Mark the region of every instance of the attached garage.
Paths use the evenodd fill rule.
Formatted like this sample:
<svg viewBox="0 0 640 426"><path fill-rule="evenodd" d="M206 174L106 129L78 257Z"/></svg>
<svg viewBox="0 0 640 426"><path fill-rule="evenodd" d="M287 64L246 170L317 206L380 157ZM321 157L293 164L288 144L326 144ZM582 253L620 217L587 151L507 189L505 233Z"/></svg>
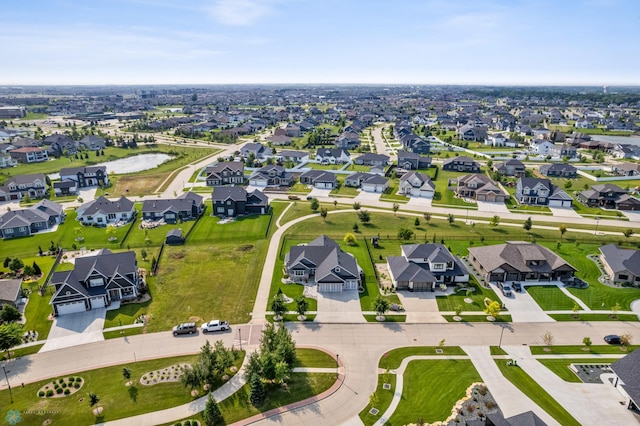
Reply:
<svg viewBox="0 0 640 426"><path fill-rule="evenodd" d="M321 292L325 293L334 292L341 292L342 290L342 283L318 283L318 291Z"/></svg>
<svg viewBox="0 0 640 426"><path fill-rule="evenodd" d="M105 300L104 296L101 296L97 297L92 297L91 300L91 307L92 309L99 308L104 308L105 306Z"/></svg>
<svg viewBox="0 0 640 426"><path fill-rule="evenodd" d="M429 282L409 282L408 287L408 291L418 292L434 291L433 285L433 283Z"/></svg>
<svg viewBox="0 0 640 426"><path fill-rule="evenodd" d="M80 301L76 302L72 302L63 304L59 304L56 306L58 315L63 315L84 312L87 310L84 301Z"/></svg>
<svg viewBox="0 0 640 426"><path fill-rule="evenodd" d="M571 207L572 205L572 201L570 200L566 200L552 199L554 200L549 200L549 207Z"/></svg>
<svg viewBox="0 0 640 426"><path fill-rule="evenodd" d="M355 290L359 287L358 286L357 280L349 280L351 281L346 281L345 286L345 290Z"/></svg>

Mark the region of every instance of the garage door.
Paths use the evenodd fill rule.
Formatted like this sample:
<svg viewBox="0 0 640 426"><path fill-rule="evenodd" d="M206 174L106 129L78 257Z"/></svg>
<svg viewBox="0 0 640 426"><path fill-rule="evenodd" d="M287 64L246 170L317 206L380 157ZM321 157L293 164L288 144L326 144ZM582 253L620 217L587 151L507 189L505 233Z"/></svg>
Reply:
<svg viewBox="0 0 640 426"><path fill-rule="evenodd" d="M318 291L325 293L330 292L341 292L342 290L342 284L340 283L321 283L319 284L318 285Z"/></svg>
<svg viewBox="0 0 640 426"><path fill-rule="evenodd" d="M99 296L101 297L96 297L91 299L91 305L92 309L97 308L101 308L105 307L105 300L103 296Z"/></svg>
<svg viewBox="0 0 640 426"><path fill-rule="evenodd" d="M549 203L549 207L562 207L562 201L560 200L550 200Z"/></svg>
<svg viewBox="0 0 640 426"><path fill-rule="evenodd" d="M75 302L58 305L57 306L58 315L62 315L83 312L87 311L83 300L79 302Z"/></svg>

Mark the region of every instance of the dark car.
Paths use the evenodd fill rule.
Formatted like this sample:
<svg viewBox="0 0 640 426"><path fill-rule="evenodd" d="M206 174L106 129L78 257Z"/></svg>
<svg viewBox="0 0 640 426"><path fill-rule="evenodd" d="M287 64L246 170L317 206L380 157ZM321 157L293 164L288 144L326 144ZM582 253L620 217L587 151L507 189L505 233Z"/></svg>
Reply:
<svg viewBox="0 0 640 426"><path fill-rule="evenodd" d="M517 292L522 292L523 290L522 284L520 282L514 281L512 284L513 289Z"/></svg>
<svg viewBox="0 0 640 426"><path fill-rule="evenodd" d="M308 199L309 201L314 199L314 197L309 195L309 196L306 197L307 201Z"/></svg>
<svg viewBox="0 0 640 426"><path fill-rule="evenodd" d="M608 335L604 337L605 342L612 345L619 345L621 344L621 340L620 336L616 335Z"/></svg>
<svg viewBox="0 0 640 426"><path fill-rule="evenodd" d="M174 336L185 334L191 334L195 333L199 330L198 329L195 322L191 322L187 323L182 323L174 327L172 331Z"/></svg>

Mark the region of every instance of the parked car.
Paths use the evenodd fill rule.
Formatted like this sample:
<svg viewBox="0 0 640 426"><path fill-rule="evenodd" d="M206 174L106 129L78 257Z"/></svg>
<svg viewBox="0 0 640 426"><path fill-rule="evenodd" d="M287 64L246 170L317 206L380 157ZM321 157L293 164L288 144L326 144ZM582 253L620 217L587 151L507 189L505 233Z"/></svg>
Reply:
<svg viewBox="0 0 640 426"><path fill-rule="evenodd" d="M212 320L208 322L201 325L201 329L203 333L213 332L220 331L224 331L230 328L228 321L224 320Z"/></svg>
<svg viewBox="0 0 640 426"><path fill-rule="evenodd" d="M620 336L616 335L608 335L604 337L605 342L612 345L619 345L621 344L621 340Z"/></svg>
<svg viewBox="0 0 640 426"><path fill-rule="evenodd" d="M288 198L290 200L298 200L300 199L299 196L295 195L289 195Z"/></svg>
<svg viewBox="0 0 640 426"><path fill-rule="evenodd" d="M197 332L198 330L195 322L190 322L186 323L182 323L174 327L172 331L174 336L185 334L192 334Z"/></svg>
<svg viewBox="0 0 640 426"><path fill-rule="evenodd" d="M310 201L313 200L314 197L309 195L310 196L305 197L307 198L305 199Z"/></svg>
<svg viewBox="0 0 640 426"><path fill-rule="evenodd" d="M519 292L523 292L523 287L521 283L516 281L515 280L512 284L514 291Z"/></svg>
<svg viewBox="0 0 640 426"><path fill-rule="evenodd" d="M512 295L512 289L510 284L499 281L497 284L498 288L502 291L503 295L507 297L511 297Z"/></svg>

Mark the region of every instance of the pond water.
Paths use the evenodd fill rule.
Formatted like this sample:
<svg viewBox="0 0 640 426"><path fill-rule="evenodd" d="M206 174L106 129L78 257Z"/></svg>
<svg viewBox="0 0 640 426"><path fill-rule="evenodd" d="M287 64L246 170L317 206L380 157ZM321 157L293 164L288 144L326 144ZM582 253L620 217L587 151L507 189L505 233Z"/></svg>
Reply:
<svg viewBox="0 0 640 426"><path fill-rule="evenodd" d="M148 154L143 154L116 160L96 164L93 166L106 166L108 173L124 174L131 173L152 169L172 158L172 156L161 153L150 153ZM49 174L50 179L59 179L59 173Z"/></svg>
<svg viewBox="0 0 640 426"><path fill-rule="evenodd" d="M599 135L591 135L592 140L598 140L613 143L627 144L634 145L640 145L640 137L636 136L621 136Z"/></svg>

